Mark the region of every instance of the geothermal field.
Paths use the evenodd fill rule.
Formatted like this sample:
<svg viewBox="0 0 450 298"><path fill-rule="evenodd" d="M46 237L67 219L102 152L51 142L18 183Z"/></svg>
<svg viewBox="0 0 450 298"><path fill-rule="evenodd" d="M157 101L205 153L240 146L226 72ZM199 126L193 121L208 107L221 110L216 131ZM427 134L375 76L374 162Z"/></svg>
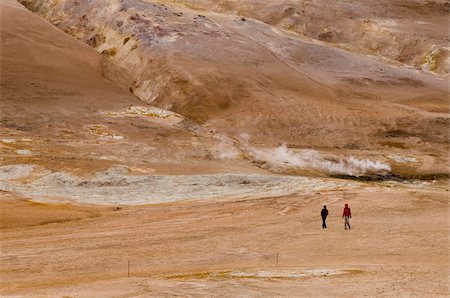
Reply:
<svg viewBox="0 0 450 298"><path fill-rule="evenodd" d="M298 0L1 0L0 13L0 297L449 297L450 259L449 168L450 98L449 0ZM351 206L351 229L344 229L343 204ZM327 228L322 228L321 209L328 206Z"/></svg>

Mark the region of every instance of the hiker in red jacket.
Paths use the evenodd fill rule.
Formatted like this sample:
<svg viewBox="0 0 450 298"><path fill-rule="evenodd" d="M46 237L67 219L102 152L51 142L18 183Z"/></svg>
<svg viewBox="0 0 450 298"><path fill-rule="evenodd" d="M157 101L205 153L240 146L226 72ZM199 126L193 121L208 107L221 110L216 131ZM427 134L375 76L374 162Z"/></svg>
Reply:
<svg viewBox="0 0 450 298"><path fill-rule="evenodd" d="M347 230L347 224L349 229L351 228L350 225L349 220L351 217L351 210L348 206L346 203L343 212L342 219L343 217L344 221L345 230Z"/></svg>

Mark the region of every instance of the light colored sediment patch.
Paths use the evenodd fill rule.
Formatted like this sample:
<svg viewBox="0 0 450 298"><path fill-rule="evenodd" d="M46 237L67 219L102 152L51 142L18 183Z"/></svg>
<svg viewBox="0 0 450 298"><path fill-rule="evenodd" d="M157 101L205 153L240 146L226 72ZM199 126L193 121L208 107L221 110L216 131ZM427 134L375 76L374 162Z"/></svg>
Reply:
<svg viewBox="0 0 450 298"><path fill-rule="evenodd" d="M10 138L3 138L5 139L1 139L1 143L2 142L6 144L15 143L16 141L16 139Z"/></svg>
<svg viewBox="0 0 450 298"><path fill-rule="evenodd" d="M103 140L121 140L125 139L125 137L121 135L112 132L106 127L102 125L94 125L89 128L89 134L98 137L98 139Z"/></svg>
<svg viewBox="0 0 450 298"><path fill-rule="evenodd" d="M63 201L67 200L87 204L112 205L138 205L194 199L205 200L224 198L242 199L271 197L287 195L299 192L308 193L340 189L352 189L361 187L361 183L332 179L317 179L304 177L248 174L182 175L149 175L135 176L129 175L127 167L112 167L106 171L98 173L90 178L84 178L63 172L55 172L44 176L28 184L19 184L6 181L0 181L0 190L12 191L31 198L37 201Z"/></svg>
<svg viewBox="0 0 450 298"><path fill-rule="evenodd" d="M316 277L359 273L363 271L356 269L341 270L343 269L319 268L315 269L297 270L277 270L247 271L249 270L241 271L227 271L205 272L190 273L167 276L168 279L178 279L182 280L199 279L238 279L242 278L263 279L293 279L309 277Z"/></svg>
<svg viewBox="0 0 450 298"><path fill-rule="evenodd" d="M417 158L408 156L394 155L388 155L388 158L398 163L417 163L420 161Z"/></svg>
<svg viewBox="0 0 450 298"><path fill-rule="evenodd" d="M420 65L421 69L430 71L434 71L437 67L437 61L442 52L443 51L439 48L432 51L425 56L422 64Z"/></svg>
<svg viewBox="0 0 450 298"><path fill-rule="evenodd" d="M15 150L16 153L20 155L28 155L32 154L32 151L31 150L21 149L19 150Z"/></svg>
<svg viewBox="0 0 450 298"><path fill-rule="evenodd" d="M6 181L13 180L28 176L29 175L33 172L34 167L33 165L21 164L17 164L13 165L8 165L0 167L0 180Z"/></svg>
<svg viewBox="0 0 450 298"><path fill-rule="evenodd" d="M119 117L140 116L144 116L146 120L166 123L171 124L177 124L182 121L187 119L182 116L176 113L163 109L152 106L135 106L133 105L128 107L125 111L117 112L100 112L103 114L114 117Z"/></svg>
<svg viewBox="0 0 450 298"><path fill-rule="evenodd" d="M161 109L156 107L152 107L134 106L130 106L127 110L128 113L148 116L152 116L156 117L165 118L171 116L178 117L182 117L178 115L177 114L170 111Z"/></svg>

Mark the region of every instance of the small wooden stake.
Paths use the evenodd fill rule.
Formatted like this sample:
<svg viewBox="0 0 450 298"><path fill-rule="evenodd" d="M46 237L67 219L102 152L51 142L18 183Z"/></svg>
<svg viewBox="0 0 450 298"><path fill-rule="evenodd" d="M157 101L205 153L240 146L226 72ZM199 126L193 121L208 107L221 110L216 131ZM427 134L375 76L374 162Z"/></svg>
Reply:
<svg viewBox="0 0 450 298"><path fill-rule="evenodd" d="M279 253L277 253L276 258L276 267L278 267Z"/></svg>
<svg viewBox="0 0 450 298"><path fill-rule="evenodd" d="M128 268L127 266L128 270L127 269L128 272L128 279L130 276L130 260L128 260Z"/></svg>

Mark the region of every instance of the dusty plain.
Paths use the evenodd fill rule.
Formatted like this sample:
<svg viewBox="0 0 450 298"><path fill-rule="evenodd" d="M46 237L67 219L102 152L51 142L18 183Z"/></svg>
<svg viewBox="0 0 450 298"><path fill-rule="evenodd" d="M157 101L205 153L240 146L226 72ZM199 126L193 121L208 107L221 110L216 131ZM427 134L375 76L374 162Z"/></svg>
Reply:
<svg viewBox="0 0 450 298"><path fill-rule="evenodd" d="M198 0L185 1L7 0L0 2L0 88L0 296L12 297L356 297L449 297L449 178L448 1L332 1L220 1ZM345 230L341 216L345 202L352 208L351 230ZM320 210L325 203L329 207L328 229L321 229Z"/></svg>
<svg viewBox="0 0 450 298"><path fill-rule="evenodd" d="M331 296L419 296L448 297L448 194L443 191L423 189L384 188L378 186L360 191L345 193L337 191L310 195L297 194L285 197L238 201L180 202L141 207L106 207L38 204L2 193L2 295L91 297L102 296L125 297L170 296ZM349 202L353 209L352 230L344 230L340 212L344 202ZM318 210L326 202L330 208L329 229L323 231Z"/></svg>

